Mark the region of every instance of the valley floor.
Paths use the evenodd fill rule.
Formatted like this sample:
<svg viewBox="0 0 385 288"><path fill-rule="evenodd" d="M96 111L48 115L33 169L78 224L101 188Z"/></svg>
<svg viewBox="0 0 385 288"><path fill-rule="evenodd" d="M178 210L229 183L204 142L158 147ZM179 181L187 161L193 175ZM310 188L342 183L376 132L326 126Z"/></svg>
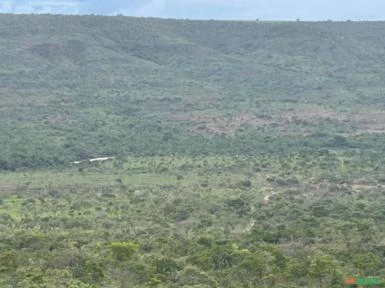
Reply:
<svg viewBox="0 0 385 288"><path fill-rule="evenodd" d="M255 287L340 287L345 277L360 274L385 276L384 261L385 248L384 179L381 173L385 160L370 154L350 153L324 150L310 154L292 154L284 156L264 155L259 156L149 157L118 159L102 163L83 163L59 170L7 172L0 173L0 235L0 286L5 287Z"/></svg>

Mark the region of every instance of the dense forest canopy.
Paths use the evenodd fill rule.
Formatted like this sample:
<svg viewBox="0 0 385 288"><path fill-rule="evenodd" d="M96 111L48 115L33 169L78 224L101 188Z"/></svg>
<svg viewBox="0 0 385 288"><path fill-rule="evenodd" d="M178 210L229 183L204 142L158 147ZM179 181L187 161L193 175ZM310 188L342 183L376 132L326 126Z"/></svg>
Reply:
<svg viewBox="0 0 385 288"><path fill-rule="evenodd" d="M58 288L135 287L183 288L234 287L342 287L345 279L385 279L385 134L385 22L353 22L199 21L124 17L37 15L2 15L0 22L0 287L37 287Z"/></svg>

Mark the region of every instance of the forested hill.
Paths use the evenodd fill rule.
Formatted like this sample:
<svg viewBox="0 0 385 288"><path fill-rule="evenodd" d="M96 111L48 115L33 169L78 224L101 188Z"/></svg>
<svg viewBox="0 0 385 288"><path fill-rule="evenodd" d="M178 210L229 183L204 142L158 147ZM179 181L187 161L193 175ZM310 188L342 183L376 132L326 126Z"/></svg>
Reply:
<svg viewBox="0 0 385 288"><path fill-rule="evenodd" d="M72 288L123 287L191 288L276 287L342 287L345 279L360 275L360 281L385 281L385 22L239 22L150 19L116 16L0 15L0 287L68 287ZM112 159L106 162L84 161L91 158Z"/></svg>
<svg viewBox="0 0 385 288"><path fill-rule="evenodd" d="M385 127L384 99L385 49L385 22L322 22L202 21L123 17L38 15L10 15L2 14L0 21L0 169L14 169L24 167L40 168L60 165L87 158L107 156L190 154L229 154L288 153L318 149L361 149L384 151L385 140L382 133Z"/></svg>

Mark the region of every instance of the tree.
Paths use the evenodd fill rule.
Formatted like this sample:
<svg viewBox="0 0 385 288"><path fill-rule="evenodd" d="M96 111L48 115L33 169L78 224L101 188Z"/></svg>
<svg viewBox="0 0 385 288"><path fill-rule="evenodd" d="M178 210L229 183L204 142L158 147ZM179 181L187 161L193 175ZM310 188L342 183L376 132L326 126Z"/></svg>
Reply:
<svg viewBox="0 0 385 288"><path fill-rule="evenodd" d="M292 277L297 287L299 286L299 283L301 279L305 277L309 273L307 261L301 260L291 259L287 265L287 270L290 277Z"/></svg>
<svg viewBox="0 0 385 288"><path fill-rule="evenodd" d="M327 255L322 253L318 253L318 254L310 256L310 275L311 275L318 280L319 286L320 287L322 287L322 283L329 277L334 274L336 269L336 265L334 259L329 255Z"/></svg>
<svg viewBox="0 0 385 288"><path fill-rule="evenodd" d="M356 268L360 270L365 274L370 274L375 273L376 269L377 269L380 262L380 258L376 255L370 252L368 253L364 253L358 254L353 256L353 263Z"/></svg>
<svg viewBox="0 0 385 288"><path fill-rule="evenodd" d="M138 251L139 247L140 246L136 243L130 241L128 242L114 242L110 244L110 248L115 259L119 261L123 261L128 260Z"/></svg>

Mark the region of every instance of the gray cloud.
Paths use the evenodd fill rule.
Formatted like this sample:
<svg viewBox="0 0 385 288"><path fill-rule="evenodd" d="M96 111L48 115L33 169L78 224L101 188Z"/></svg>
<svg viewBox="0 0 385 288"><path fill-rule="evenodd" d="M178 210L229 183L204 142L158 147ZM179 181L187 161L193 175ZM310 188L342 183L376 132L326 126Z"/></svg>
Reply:
<svg viewBox="0 0 385 288"><path fill-rule="evenodd" d="M343 20L349 19L358 20L378 20L385 19L385 0L269 0L0 0L0 12L7 13L48 13L71 14L98 14L109 15L122 14L134 16L147 16L173 18L212 19L253 19L258 18L276 20L274 19L292 20L299 18L305 20L324 20L328 19Z"/></svg>

